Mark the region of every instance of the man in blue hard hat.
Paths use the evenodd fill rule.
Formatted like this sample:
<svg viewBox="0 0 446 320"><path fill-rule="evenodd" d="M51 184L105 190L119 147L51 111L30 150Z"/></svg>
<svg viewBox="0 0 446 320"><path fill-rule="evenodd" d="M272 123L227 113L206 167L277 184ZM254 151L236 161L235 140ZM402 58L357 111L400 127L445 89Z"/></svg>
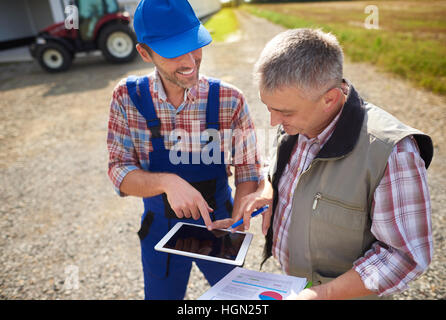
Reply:
<svg viewBox="0 0 446 320"><path fill-rule="evenodd" d="M131 195L143 198L144 211L139 232L146 299L184 299L193 260L209 282L212 286L231 270L234 266L155 251L153 246L179 221L205 225L211 230L241 217L231 215L236 212L242 197L256 190L260 179L260 161L256 148L256 137L247 104L240 90L226 83L199 75L203 47L212 41L211 35L198 20L187 0L142 0L135 11L134 26L138 41L137 49L143 61L154 64L156 68L151 75L139 77L131 76L121 81L115 88L111 104L108 135L109 165L108 173L119 196ZM229 171L224 151L225 146L232 145L233 136L225 134L226 130L243 132L237 144L238 161L234 161L234 148L230 147L236 190L233 200L228 182ZM189 153L179 163L172 161L172 156L176 156L178 145ZM203 160L202 153L210 145L219 147L213 150L211 162ZM199 137L198 146L193 137L198 131ZM199 134L207 130L218 134Z"/></svg>

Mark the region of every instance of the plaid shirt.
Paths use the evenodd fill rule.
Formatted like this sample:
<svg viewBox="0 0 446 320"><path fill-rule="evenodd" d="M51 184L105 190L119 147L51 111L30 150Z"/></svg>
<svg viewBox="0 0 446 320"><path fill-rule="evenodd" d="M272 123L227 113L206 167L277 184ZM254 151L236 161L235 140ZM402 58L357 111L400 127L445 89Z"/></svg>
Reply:
<svg viewBox="0 0 446 320"><path fill-rule="evenodd" d="M145 118L139 113L131 100L126 87L126 79L122 79L114 90L110 108L107 143L109 154L109 161L108 174L114 186L116 192L121 196L125 196L119 189L123 179L130 172L137 169L149 170L149 154L153 149L150 138L151 134L147 127ZM219 114L221 145L221 150L227 150L228 146L232 146L232 160L231 164L235 166L235 185L249 181L258 181L263 178L260 174L260 156L256 146L256 140L255 129L249 113L248 106L241 92L236 88L222 81L220 88L220 105ZM170 149L175 145L180 145L182 151L195 151L199 147L203 147L206 141L199 143L192 143L192 139L177 144L176 137L171 136L172 130L183 130L192 136L194 132L201 132L206 129L206 110L209 85L206 76L201 76L197 85L185 91L184 101L177 109L169 103L158 72L156 71L148 75L150 82L150 91L157 115L161 122L161 133L164 138L166 149ZM227 132L236 132L243 133L236 136ZM233 155L237 149L237 155Z"/></svg>
<svg viewBox="0 0 446 320"><path fill-rule="evenodd" d="M397 143L389 157L385 173L374 194L371 231L377 240L363 256L354 262L352 267L360 276L366 287L380 296L397 293L407 289L408 283L421 275L427 268L431 260L433 252L430 197L427 182L427 175L424 163L420 156L417 145L413 137L408 137ZM307 168L333 132L339 117L340 113L321 134L311 140L300 134L291 157L279 182L278 191L279 196L273 224L274 235L272 252L282 265L284 272L288 271L288 255L287 240L293 194L301 173Z"/></svg>

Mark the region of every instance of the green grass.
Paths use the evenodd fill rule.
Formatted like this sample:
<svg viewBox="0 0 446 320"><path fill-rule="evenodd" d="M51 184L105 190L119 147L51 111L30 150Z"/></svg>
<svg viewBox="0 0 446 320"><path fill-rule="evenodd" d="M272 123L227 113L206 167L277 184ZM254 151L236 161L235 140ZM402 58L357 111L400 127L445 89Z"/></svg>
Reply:
<svg viewBox="0 0 446 320"><path fill-rule="evenodd" d="M209 19L204 25L210 32L214 40L218 42L225 41L228 36L238 30L239 27L237 18L232 8L223 8L216 14Z"/></svg>
<svg viewBox="0 0 446 320"><path fill-rule="evenodd" d="M363 25L366 15L364 11L366 3L353 1L351 2L339 2L304 4L244 5L242 9L288 28L300 28L304 27L321 28L336 35L342 46L346 55L353 61L363 61L371 63L383 70L408 79L419 86L446 96L446 26L443 18L446 14L446 8L439 6L437 1L427 1L421 6L407 0L407 6L400 1L378 2L380 30L367 30ZM397 11L392 7L399 4Z"/></svg>

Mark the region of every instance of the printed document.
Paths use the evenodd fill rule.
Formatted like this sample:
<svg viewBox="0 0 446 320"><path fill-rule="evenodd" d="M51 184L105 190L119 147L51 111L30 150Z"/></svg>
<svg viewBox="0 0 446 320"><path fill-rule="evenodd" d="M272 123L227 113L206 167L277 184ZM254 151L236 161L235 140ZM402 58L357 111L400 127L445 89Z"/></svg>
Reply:
<svg viewBox="0 0 446 320"><path fill-rule="evenodd" d="M200 297L197 300L282 300L294 293L297 293L304 289L307 283L307 279L285 275L259 272L250 270L239 267L236 267L229 273Z"/></svg>

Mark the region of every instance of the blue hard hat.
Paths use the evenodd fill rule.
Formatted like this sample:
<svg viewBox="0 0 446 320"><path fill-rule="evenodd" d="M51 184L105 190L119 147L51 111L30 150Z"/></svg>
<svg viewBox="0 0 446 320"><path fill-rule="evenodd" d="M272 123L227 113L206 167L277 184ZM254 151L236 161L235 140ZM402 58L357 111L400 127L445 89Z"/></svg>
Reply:
<svg viewBox="0 0 446 320"><path fill-rule="evenodd" d="M146 44L159 55L166 58L174 58L195 50L207 45L212 41L212 37L196 16L192 8L187 0L141 0L136 9L134 16L134 27L138 42Z"/></svg>

